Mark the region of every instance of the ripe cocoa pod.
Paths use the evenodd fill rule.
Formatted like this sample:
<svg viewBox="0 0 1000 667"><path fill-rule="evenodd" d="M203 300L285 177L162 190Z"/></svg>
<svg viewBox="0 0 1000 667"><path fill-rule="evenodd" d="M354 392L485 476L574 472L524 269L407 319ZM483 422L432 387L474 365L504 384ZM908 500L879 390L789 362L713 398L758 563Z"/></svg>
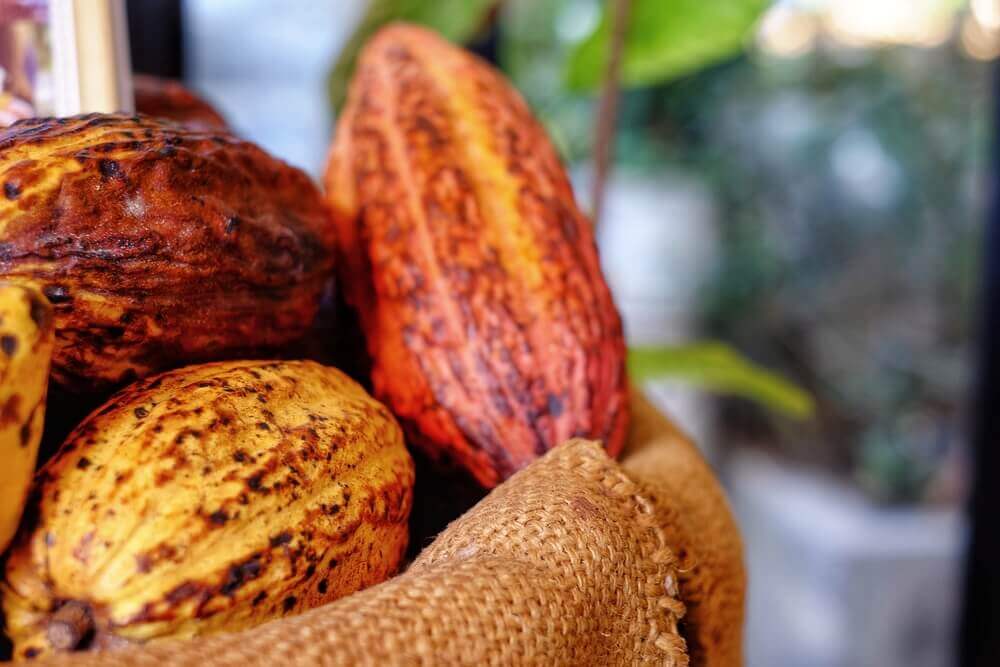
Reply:
<svg viewBox="0 0 1000 667"><path fill-rule="evenodd" d="M0 553L5 550L16 531L34 471L46 413L46 396L50 362L53 346L53 330L51 308L42 295L33 289L0 283Z"/></svg>
<svg viewBox="0 0 1000 667"><path fill-rule="evenodd" d="M324 182L337 226L340 266L349 301L359 310L373 363L375 393L400 417L412 441L434 455L457 459L482 485L493 486L556 444L575 436L602 440L612 454L623 445L627 418L627 391L621 323L602 275L589 222L576 205L564 168L544 131L521 98L494 68L423 29L398 24L381 30L364 49L338 127Z"/></svg>
<svg viewBox="0 0 1000 667"><path fill-rule="evenodd" d="M389 411L338 370L311 362L215 362L168 372L128 386L84 421L37 477L27 521L9 555L3 587L3 604L16 658L28 658L62 650L112 647L124 643L193 636L243 628L313 607L386 579L398 569L405 549L414 475L401 430Z"/></svg>
<svg viewBox="0 0 1000 667"><path fill-rule="evenodd" d="M133 88L136 110L145 115L169 119L182 124L190 128L209 131L228 129L227 123L220 113L206 101L177 81L148 75L137 74L133 78Z"/></svg>
<svg viewBox="0 0 1000 667"><path fill-rule="evenodd" d="M298 338L308 329L332 266L332 228L323 199L307 176L252 145L223 132L198 132L167 121L140 116L90 114L73 118L24 120L0 132L0 278L37 286L55 306L56 344L52 373L57 382L78 389L110 386L184 363L255 354Z"/></svg>

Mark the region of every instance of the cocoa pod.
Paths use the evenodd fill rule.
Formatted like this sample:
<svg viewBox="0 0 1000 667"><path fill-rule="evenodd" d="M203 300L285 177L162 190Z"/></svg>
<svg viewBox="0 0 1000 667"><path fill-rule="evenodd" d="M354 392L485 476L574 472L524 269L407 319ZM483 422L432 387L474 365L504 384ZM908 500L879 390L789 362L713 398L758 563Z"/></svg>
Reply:
<svg viewBox="0 0 1000 667"><path fill-rule="evenodd" d="M46 397L50 360L53 347L53 331L51 307L37 290L0 283L0 554L6 549L18 526L35 469L36 460L46 418Z"/></svg>
<svg viewBox="0 0 1000 667"><path fill-rule="evenodd" d="M145 115L169 119L193 129L210 131L215 130L225 130L229 127L219 112L206 101L177 81L148 75L138 74L133 77L133 88L136 110Z"/></svg>
<svg viewBox="0 0 1000 667"><path fill-rule="evenodd" d="M364 48L336 134L324 181L337 226L339 270L350 302L358 309L372 357L374 391L400 417L411 440L433 455L457 460L485 487L495 485L555 445L574 436L601 440L613 454L623 445L627 419L627 388L621 323L601 271L589 221L578 208L563 167L547 135L521 98L493 67L426 30L401 24L382 29Z"/></svg>
<svg viewBox="0 0 1000 667"><path fill-rule="evenodd" d="M90 114L73 118L23 120L0 132L0 279L37 286L55 306L56 346L52 371L55 381L75 389L103 388L190 362L255 355L297 339L308 329L332 267L332 227L322 196L303 172L224 132L200 132L163 120L140 116Z"/></svg>
<svg viewBox="0 0 1000 667"><path fill-rule="evenodd" d="M129 385L87 418L39 473L26 516L30 516L9 555L2 589L7 632L14 641L16 660L50 653L204 635L249 627L322 604L381 581L397 571L406 549L414 474L401 429L388 410L338 370L311 362L238 361L212 363L175 370Z"/></svg>

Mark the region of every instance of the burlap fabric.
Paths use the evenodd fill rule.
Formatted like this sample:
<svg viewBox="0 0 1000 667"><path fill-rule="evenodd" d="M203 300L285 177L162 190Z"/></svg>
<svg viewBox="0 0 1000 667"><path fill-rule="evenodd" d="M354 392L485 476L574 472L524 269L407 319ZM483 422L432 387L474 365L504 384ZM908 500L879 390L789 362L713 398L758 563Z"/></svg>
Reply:
<svg viewBox="0 0 1000 667"><path fill-rule="evenodd" d="M570 440L510 479L450 526L398 577L322 608L236 634L160 644L103 654L76 654L51 664L160 666L165 664L207 667L295 664L312 665L525 665L740 664L744 583L739 536L718 484L694 447L645 401L636 396L631 439L621 464L610 460L597 443Z"/></svg>

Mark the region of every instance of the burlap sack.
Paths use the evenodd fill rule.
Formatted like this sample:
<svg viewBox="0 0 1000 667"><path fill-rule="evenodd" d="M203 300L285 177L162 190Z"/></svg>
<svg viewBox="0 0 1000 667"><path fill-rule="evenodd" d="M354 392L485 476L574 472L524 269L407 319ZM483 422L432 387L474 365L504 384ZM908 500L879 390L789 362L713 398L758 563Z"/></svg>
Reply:
<svg viewBox="0 0 1000 667"><path fill-rule="evenodd" d="M622 464L610 460L598 444L582 440L568 441L509 480L445 530L404 573L387 582L308 613L235 634L134 648L112 653L71 655L51 664L159 666L169 664L211 667L289 664L316 665L417 665L421 664L524 665L738 665L741 661L744 580L739 536L717 481L692 445L640 397L633 398L633 428Z"/></svg>

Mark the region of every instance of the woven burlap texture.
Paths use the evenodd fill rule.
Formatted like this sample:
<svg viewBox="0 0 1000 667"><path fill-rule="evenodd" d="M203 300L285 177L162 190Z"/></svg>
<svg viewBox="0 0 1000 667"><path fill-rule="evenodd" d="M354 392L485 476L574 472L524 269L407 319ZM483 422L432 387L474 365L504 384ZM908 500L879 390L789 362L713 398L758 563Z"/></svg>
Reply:
<svg viewBox="0 0 1000 667"><path fill-rule="evenodd" d="M316 610L235 634L156 644L105 654L86 653L63 657L51 664L160 666L166 664L216 667L287 664L318 665L630 665L635 664L688 665L688 648L679 628L689 590L693 604L681 627L690 641L695 664L739 665L744 583L738 534L717 482L692 445L641 398L634 398L635 425L623 465L610 460L597 443L572 439L502 484L439 535L404 573L391 580Z"/></svg>

